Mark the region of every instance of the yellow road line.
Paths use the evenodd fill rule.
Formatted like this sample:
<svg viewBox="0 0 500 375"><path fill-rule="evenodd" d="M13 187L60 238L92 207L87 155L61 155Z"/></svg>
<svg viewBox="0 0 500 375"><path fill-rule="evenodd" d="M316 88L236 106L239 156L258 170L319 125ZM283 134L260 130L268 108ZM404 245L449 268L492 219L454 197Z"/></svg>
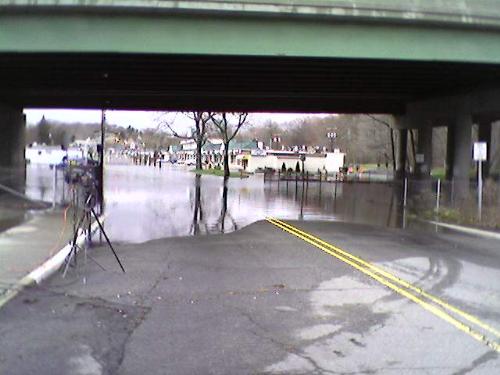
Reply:
<svg viewBox="0 0 500 375"><path fill-rule="evenodd" d="M364 260L337 247L295 227L287 223L275 218L270 219L297 232L327 247L328 248L337 252L348 258L353 260L369 268L373 271L425 297L433 302L450 311L458 315L472 323L499 337L500 337L500 331L492 327L466 312L456 307L449 304L443 300L429 293L405 280L394 275L380 267Z"/></svg>
<svg viewBox="0 0 500 375"><path fill-rule="evenodd" d="M428 311L432 313L478 341L486 345L495 351L500 352L500 345L496 342L488 339L486 336L460 321L439 308L419 298L408 291L397 286L369 269L365 268L349 259L319 243L283 225L271 218L265 219L272 224L293 235L318 248L342 261L370 277L391 289L397 293L407 298L416 303Z"/></svg>

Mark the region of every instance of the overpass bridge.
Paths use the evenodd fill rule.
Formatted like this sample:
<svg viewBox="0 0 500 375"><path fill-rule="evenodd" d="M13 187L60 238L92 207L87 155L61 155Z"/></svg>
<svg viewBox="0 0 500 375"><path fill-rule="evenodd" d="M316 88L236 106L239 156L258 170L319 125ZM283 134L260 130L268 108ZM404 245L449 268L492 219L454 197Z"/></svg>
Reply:
<svg viewBox="0 0 500 375"><path fill-rule="evenodd" d="M492 122L500 118L500 0L415 0L411 1L371 0L354 1L324 0L0 0L0 125L2 130L0 164L10 166L23 165L23 108L30 107L180 110L195 109L287 112L394 113L401 134L398 159L400 172L405 163L407 128L419 129L418 151L424 154L424 162L419 167L422 174L430 173L432 126L448 126L448 175L465 184L469 176L472 123L479 123L481 138L489 142Z"/></svg>

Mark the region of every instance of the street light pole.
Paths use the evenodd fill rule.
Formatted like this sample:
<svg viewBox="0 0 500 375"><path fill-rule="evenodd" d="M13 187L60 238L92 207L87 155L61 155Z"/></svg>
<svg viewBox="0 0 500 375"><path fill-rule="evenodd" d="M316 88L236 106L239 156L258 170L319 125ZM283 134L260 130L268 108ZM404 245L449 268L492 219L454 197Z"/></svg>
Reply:
<svg viewBox="0 0 500 375"><path fill-rule="evenodd" d="M105 111L103 108L101 111L101 139L99 151L98 177L99 179L99 198L100 204L99 209L101 215L104 211L104 156L105 134L105 126L106 116Z"/></svg>

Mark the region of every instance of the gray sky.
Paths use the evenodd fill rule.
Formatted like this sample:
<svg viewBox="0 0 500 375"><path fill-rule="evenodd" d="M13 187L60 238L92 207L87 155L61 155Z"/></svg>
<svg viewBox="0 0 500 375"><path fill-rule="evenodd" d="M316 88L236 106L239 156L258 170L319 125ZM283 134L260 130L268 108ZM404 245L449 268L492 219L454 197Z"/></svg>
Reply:
<svg viewBox="0 0 500 375"><path fill-rule="evenodd" d="M64 122L99 123L101 114L100 110L82 110L60 109L24 109L26 115L28 124L37 124L44 114L46 119L60 121ZM108 123L114 124L126 127L130 125L136 129L156 128L160 120L165 114L164 112L128 111L114 111L110 110L106 112L106 118ZM282 114L260 113L254 113L250 115L252 123L259 124L263 123L268 120L272 120L278 123L283 123L307 116L313 116L309 114ZM166 115L166 118L173 122L177 131L181 131L184 123L189 123L188 119L180 113L171 112ZM313 115L316 116L324 116L324 114Z"/></svg>

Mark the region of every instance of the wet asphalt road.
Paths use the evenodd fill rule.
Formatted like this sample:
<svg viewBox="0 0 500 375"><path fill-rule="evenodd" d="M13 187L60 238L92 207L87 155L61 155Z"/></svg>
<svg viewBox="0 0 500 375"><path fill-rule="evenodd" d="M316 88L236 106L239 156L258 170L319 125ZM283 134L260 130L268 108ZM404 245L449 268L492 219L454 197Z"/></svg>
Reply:
<svg viewBox="0 0 500 375"><path fill-rule="evenodd" d="M329 255L266 222L258 222L231 234L176 238L116 246L128 273L122 275L108 248L95 248L91 253L106 270L102 270L93 262L74 270L64 279L57 275L44 285L24 291L0 311L0 374L261 374L265 373L332 374L340 373L399 374L496 374L500 372L500 359L497 353L419 306ZM498 329L500 325L500 242L453 233L416 232L331 222L294 222L293 224L413 282Z"/></svg>

